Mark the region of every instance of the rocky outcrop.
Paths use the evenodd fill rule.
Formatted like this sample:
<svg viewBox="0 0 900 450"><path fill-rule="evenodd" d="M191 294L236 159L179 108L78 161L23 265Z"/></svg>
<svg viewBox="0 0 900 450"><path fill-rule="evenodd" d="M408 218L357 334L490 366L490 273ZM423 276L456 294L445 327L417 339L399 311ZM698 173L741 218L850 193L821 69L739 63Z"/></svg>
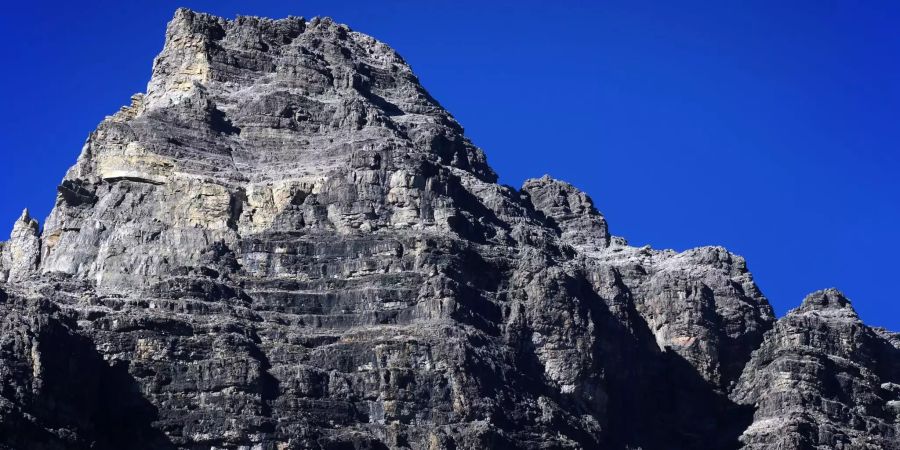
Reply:
<svg viewBox="0 0 900 450"><path fill-rule="evenodd" d="M716 246L680 252L633 247L609 233L607 222L586 194L550 176L527 181L520 191L499 184L482 151L467 140L460 125L419 84L408 65L388 46L328 19L224 19L180 9L170 24L147 90L97 127L59 188L55 206L42 231L26 214L0 250L2 337L0 341L0 444L12 448L187 448L329 449L600 448L686 449L768 445L781 438L782 448L888 442L896 433L893 393L898 371L897 336L861 325L831 328L831 318L798 321L796 312L777 322L742 258ZM780 395L778 354L802 351L845 357L839 378L816 378L827 386L803 398ZM833 399L855 412L834 415L823 399ZM865 352L837 351L865 335ZM770 420L790 422L803 414L802 426L774 429ZM807 368L783 363L801 378ZM65 390L67 381L84 386L77 393ZM816 336L803 345L793 336Z"/></svg>
<svg viewBox="0 0 900 450"><path fill-rule="evenodd" d="M830 289L810 294L799 307L778 322L773 330L767 334L760 349L755 352L732 395L737 402L754 405L756 409L753 424L740 436L747 448L818 448L889 449L900 448L900 426L896 409L900 403L897 364L900 359L900 352L894 344L861 322L847 299L838 290Z"/></svg>
<svg viewBox="0 0 900 450"><path fill-rule="evenodd" d="M522 192L531 203L535 210L539 212L547 225L556 229L564 242L575 247L582 253L597 252L609 246L611 239L605 219L597 210L589 197L570 184L557 180L546 175L539 179L526 180L522 188Z"/></svg>
<svg viewBox="0 0 900 450"><path fill-rule="evenodd" d="M40 262L41 242L38 222L30 217L29 213L26 209L15 224L9 241L0 248L0 281L14 282L23 280L36 271Z"/></svg>

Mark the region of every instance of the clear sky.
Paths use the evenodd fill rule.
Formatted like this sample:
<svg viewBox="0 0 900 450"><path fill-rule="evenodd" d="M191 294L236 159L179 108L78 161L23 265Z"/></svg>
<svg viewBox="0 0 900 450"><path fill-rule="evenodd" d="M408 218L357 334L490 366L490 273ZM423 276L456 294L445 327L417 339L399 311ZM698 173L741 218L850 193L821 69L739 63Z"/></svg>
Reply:
<svg viewBox="0 0 900 450"><path fill-rule="evenodd" d="M97 123L146 88L154 55L161 49L165 25L178 5L221 15L306 16L327 15L390 44L408 60L428 90L465 126L469 135L486 153L504 183L518 187L524 179L548 173L586 190L609 221L613 232L634 244L681 250L704 244L722 245L746 257L760 286L781 316L812 290L835 286L845 291L866 322L900 331L900 303L894 291L898 284L900 192L900 2L894 1L578 1L426 1L223 1L36 1L6 3L0 19L0 39L4 44L0 81L0 230L9 230L24 206L41 219L50 212L58 183Z"/></svg>

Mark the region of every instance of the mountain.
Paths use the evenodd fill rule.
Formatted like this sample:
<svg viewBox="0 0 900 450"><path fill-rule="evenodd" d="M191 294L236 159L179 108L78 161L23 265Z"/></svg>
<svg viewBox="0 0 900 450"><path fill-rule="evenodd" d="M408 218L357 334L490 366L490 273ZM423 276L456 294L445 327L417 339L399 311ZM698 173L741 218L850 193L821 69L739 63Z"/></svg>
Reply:
<svg viewBox="0 0 900 450"><path fill-rule="evenodd" d="M527 181L521 189L500 185L483 152L467 139L460 124L426 92L404 60L388 46L329 19L220 18L180 8L169 25L146 92L97 126L59 187L55 207L42 227L25 212L0 252L0 447L10 449L449 449L514 448L705 449L730 448L823 449L900 449L900 335L863 325L842 293L831 289L811 294L798 309L777 320L742 258L716 246L681 252L633 246L609 233L606 220L585 192L548 176Z"/></svg>

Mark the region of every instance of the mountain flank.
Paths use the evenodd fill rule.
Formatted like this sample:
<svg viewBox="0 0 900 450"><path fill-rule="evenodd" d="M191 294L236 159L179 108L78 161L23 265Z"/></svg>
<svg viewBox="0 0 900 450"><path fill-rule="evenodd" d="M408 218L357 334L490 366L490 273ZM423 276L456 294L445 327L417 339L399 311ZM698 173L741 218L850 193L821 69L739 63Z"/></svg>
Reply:
<svg viewBox="0 0 900 450"><path fill-rule="evenodd" d="M862 324L847 298L833 289L811 293L796 310L777 320L742 258L716 246L679 252L632 246L613 234L592 199L568 183L546 176L526 181L520 189L500 185L483 152L466 137L460 124L424 89L403 59L387 45L326 18L221 18L180 8L170 23L147 89L94 130L59 187L54 209L42 227L26 212L14 225L10 240L0 245L0 449L485 449L900 449L900 335Z"/></svg>

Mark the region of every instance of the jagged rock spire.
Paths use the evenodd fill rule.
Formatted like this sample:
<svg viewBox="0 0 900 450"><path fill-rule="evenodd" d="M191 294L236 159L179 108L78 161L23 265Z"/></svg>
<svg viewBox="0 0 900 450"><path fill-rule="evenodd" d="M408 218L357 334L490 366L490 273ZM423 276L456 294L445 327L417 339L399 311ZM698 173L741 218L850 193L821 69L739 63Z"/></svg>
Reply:
<svg viewBox="0 0 900 450"><path fill-rule="evenodd" d="M2 254L3 262L2 266L8 281L20 281L26 278L37 270L40 260L41 245L39 223L30 216L29 210L25 209L20 217L15 223L9 240L4 247Z"/></svg>

